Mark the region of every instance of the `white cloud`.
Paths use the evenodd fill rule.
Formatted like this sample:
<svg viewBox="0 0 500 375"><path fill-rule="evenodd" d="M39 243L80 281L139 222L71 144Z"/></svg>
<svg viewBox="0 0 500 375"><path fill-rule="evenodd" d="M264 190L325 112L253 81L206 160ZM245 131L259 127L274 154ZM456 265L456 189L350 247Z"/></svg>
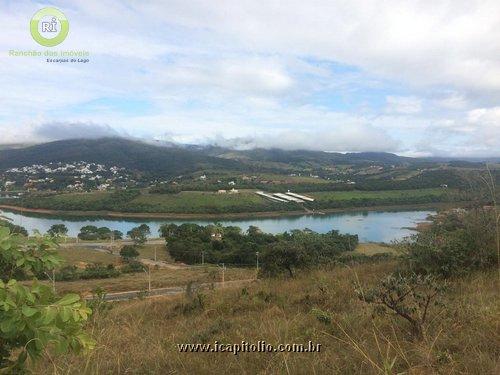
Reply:
<svg viewBox="0 0 500 375"><path fill-rule="evenodd" d="M453 92L442 98L437 100L435 100L435 105L436 104L440 107L451 110L461 110L467 107L468 102L464 95L454 92Z"/></svg>
<svg viewBox="0 0 500 375"><path fill-rule="evenodd" d="M415 97L390 96L387 96L386 99L387 104L386 109L388 112L392 112L404 114L412 114L419 113L422 108L422 103L420 99Z"/></svg>
<svg viewBox="0 0 500 375"><path fill-rule="evenodd" d="M418 154L447 152L457 154L466 153L499 154L498 107L500 100L500 2L491 0L480 1L448 0L433 2L415 2L363 0L341 1L314 0L310 1L214 1L205 0L156 2L72 0L53 3L70 17L70 34L60 49L85 49L91 52L90 64L49 64L40 59L14 58L0 53L0 117L1 143L44 139L39 124L107 124L115 131L142 137L155 137L170 132L181 141L191 142L217 138L242 141L262 145L337 150L387 150ZM0 51L38 48L28 33L26 21L41 5L27 0L5 2L0 13L0 22L4 27L0 41ZM80 128L74 127L63 134L76 134ZM137 102L146 103L141 109Z"/></svg>

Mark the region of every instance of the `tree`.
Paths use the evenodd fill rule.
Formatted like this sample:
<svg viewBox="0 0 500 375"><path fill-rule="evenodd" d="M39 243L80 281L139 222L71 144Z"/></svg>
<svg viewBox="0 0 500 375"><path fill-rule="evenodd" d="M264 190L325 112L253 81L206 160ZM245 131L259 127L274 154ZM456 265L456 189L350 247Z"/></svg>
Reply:
<svg viewBox="0 0 500 375"><path fill-rule="evenodd" d="M139 253L135 245L124 245L120 251L120 254L123 259L127 261L131 260L139 256Z"/></svg>
<svg viewBox="0 0 500 375"><path fill-rule="evenodd" d="M136 246L141 246L145 244L147 240L147 236L150 232L149 228L147 225L143 224L142 225L134 228L127 232L127 234L132 240Z"/></svg>
<svg viewBox="0 0 500 375"><path fill-rule="evenodd" d="M438 282L434 276L430 275L423 276L415 274L411 274L407 276L399 275L391 275L382 280L379 285L364 292L361 288L356 290L359 298L364 302L374 304L380 308L375 311L382 314L389 311L409 322L412 334L416 339L421 340L425 338L426 330L426 326L433 306L441 304L438 297L445 287L445 284Z"/></svg>
<svg viewBox="0 0 500 375"><path fill-rule="evenodd" d="M111 237L111 232L110 228L106 227L101 227L97 229L97 235L99 239L103 239L103 240L112 238Z"/></svg>
<svg viewBox="0 0 500 375"><path fill-rule="evenodd" d="M88 226L85 226L80 229L80 232L77 237L83 240L94 240L98 239L98 235L97 234L98 229L96 226L90 225L86 225Z"/></svg>
<svg viewBox="0 0 500 375"><path fill-rule="evenodd" d="M68 232L68 228L63 224L53 224L47 232L49 235L54 236L66 236Z"/></svg>
<svg viewBox="0 0 500 375"><path fill-rule="evenodd" d="M162 237L168 242L171 238L172 237L174 237L177 231L178 227L176 224L170 223L169 224L165 224L160 227L159 232Z"/></svg>
<svg viewBox="0 0 500 375"><path fill-rule="evenodd" d="M6 220L10 220L10 219L0 216L0 226L8 227L13 234L20 234L26 236L28 236L28 232L24 227L17 225L14 224Z"/></svg>
<svg viewBox="0 0 500 375"><path fill-rule="evenodd" d="M115 240L119 240L123 238L123 233L121 231L117 230L113 230L112 233Z"/></svg>
<svg viewBox="0 0 500 375"><path fill-rule="evenodd" d="M150 227L146 224L142 224L137 228L140 230L147 236L151 234Z"/></svg>
<svg viewBox="0 0 500 375"><path fill-rule="evenodd" d="M497 218L493 209L478 208L467 211L445 212L434 218L430 226L408 239L401 241L398 245L403 254L403 259L410 270L419 274L436 274L446 277L467 273L475 269L485 269L496 265L496 243L495 232L497 224Z"/></svg>
<svg viewBox="0 0 500 375"><path fill-rule="evenodd" d="M61 262L54 250L57 245L51 237L39 235L31 239L18 234L13 234L7 227L0 227L0 260L2 281L0 283L0 371L7 373L15 373L22 372L27 358L34 360L52 343L58 352L77 351L94 348L94 342L83 332L83 327L91 312L77 294L67 294L61 298L57 297L49 286L40 284L35 280L30 287L19 284L13 277L17 275L35 274L52 269Z"/></svg>
<svg viewBox="0 0 500 375"><path fill-rule="evenodd" d="M270 276L274 276L287 271L290 277L294 277L294 269L303 267L308 264L306 254L303 247L298 244L285 241L280 241L271 245L265 250L261 259L262 269L263 274Z"/></svg>

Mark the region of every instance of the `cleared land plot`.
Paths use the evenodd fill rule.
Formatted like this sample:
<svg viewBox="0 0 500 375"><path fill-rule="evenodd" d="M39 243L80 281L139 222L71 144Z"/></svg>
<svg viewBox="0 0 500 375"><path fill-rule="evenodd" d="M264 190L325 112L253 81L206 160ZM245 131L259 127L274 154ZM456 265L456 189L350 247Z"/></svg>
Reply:
<svg viewBox="0 0 500 375"><path fill-rule="evenodd" d="M307 195L316 199L320 202L336 200L339 201L355 199L365 199L374 200L408 198L414 198L427 196L431 196L440 198L445 196L449 191L439 188L429 188L427 189L401 190L369 191L342 191L320 192L307 193Z"/></svg>
<svg viewBox="0 0 500 375"><path fill-rule="evenodd" d="M57 282L55 287L59 293L72 292L85 294L90 293L97 288L101 288L108 292L114 292L134 290L146 290L148 287L148 275L144 272L137 273L123 274L115 278L97 279ZM213 265L208 267L197 267L181 269L151 269L151 282L152 288L158 288L174 286L185 286L188 282L203 283L217 282L221 281L222 276L221 269ZM247 279L255 277L255 269L235 268L227 268L225 272L225 281Z"/></svg>
<svg viewBox="0 0 500 375"><path fill-rule="evenodd" d="M145 204L154 206L158 212L181 212L186 209L191 210L207 209L222 210L232 207L246 207L257 206L268 202L251 191L246 191L234 194L226 193L221 194L210 192L202 192L187 191L176 194L147 194L139 196L129 203L139 205Z"/></svg>
<svg viewBox="0 0 500 375"><path fill-rule="evenodd" d="M390 254L397 255L398 253L394 248L380 244L376 243L361 243L356 247L355 252L362 254L372 256L370 255L374 255L386 253Z"/></svg>
<svg viewBox="0 0 500 375"><path fill-rule="evenodd" d="M60 247L56 252L65 260L63 265L73 265L81 263L93 263L112 264L116 264L120 263L120 257L100 251L84 248L71 247L65 248Z"/></svg>

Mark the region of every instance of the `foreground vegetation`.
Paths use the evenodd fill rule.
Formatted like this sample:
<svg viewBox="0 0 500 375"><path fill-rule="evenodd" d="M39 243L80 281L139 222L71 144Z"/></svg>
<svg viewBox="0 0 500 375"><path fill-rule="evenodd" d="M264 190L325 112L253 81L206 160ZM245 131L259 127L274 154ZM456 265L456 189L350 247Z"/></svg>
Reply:
<svg viewBox="0 0 500 375"><path fill-rule="evenodd" d="M245 234L233 227L165 224L161 230L172 259L195 263L199 254L212 262L232 261L241 266L239 277L252 273L250 282L231 284L224 289L200 287L207 277L217 281L220 268L201 268L206 272L194 280L187 274L184 294L145 300L146 292L138 295L139 301L105 304L102 286L124 285L122 275L102 281L91 302L92 314L90 321L79 320L76 326L78 337L91 337L97 348L78 355L70 352L59 354L56 350L65 338L49 338L28 361L34 373L46 373L49 367L53 373L260 373L415 374L442 373L497 374L500 367L500 349L498 284L500 280L500 219L493 179L486 202L482 191L470 210L456 209L439 213L415 235L394 245L388 255L380 245L365 246L355 250L357 236L340 234L334 230L323 235L307 230L268 236L252 226ZM11 305L6 295L0 295L0 332L14 334L4 358L8 361L22 353L23 340L16 339L25 327L30 327L33 337L40 335L40 329L16 322L15 329L8 324ZM261 340L278 348L278 344L320 345L321 349L310 352L273 351L264 353L234 353L234 344L256 344ZM132 266L145 243L146 224L127 232L134 244L123 247L120 252L124 266ZM180 344L216 344L225 346L226 352L200 352L200 346L181 352ZM29 306L12 310L29 318L33 315L45 323L45 315L28 299ZM245 263L260 253L259 274ZM62 284L83 290L86 285L78 280ZM71 329L62 315L59 329ZM14 249L15 260L21 248L7 245L4 250ZM42 242L51 244L54 238L44 237ZM28 248L28 255L36 257L35 249ZM38 354L43 354L43 360L34 362ZM22 235L16 235L20 241L29 241ZM38 269L32 269L30 274L39 275ZM4 228L2 234L9 236L9 230ZM39 256L47 249L41 246ZM6 278L13 278L12 270Z"/></svg>
<svg viewBox="0 0 500 375"><path fill-rule="evenodd" d="M441 373L494 374L498 369L499 341L498 329L500 311L498 301L496 278L494 273L474 273L462 279L454 280L442 300L443 305L432 310L433 319L428 329L428 339L420 343L409 334L409 324L395 317L373 315L373 309L357 297L353 286L360 284L367 288L376 285L381 277L394 271L397 266L393 261L379 263L329 267L299 274L295 279L266 279L244 288L208 291L195 298L185 296L130 302L114 305L112 309L99 317L89 329L97 340L96 350L85 356L59 356L38 364L35 372L100 374L115 373L188 373L204 374L215 373L283 373L298 374L311 373L350 374L409 373L422 374ZM178 343L212 343L217 340L222 343L256 342L260 339L272 344L283 343L306 343L310 340L321 345L321 353L182 353L177 350Z"/></svg>
<svg viewBox="0 0 500 375"><path fill-rule="evenodd" d="M197 291L191 285L182 296L120 303L94 310L97 315L88 328L97 342L97 349L83 356L68 354L55 358L49 356L34 367L36 373L45 373L49 366L53 373L209 373L273 373L394 374L402 373L421 374L460 373L467 374L496 374L500 368L498 276L497 269L498 234L495 224L499 214L495 208L487 207L468 211L454 210L435 217L431 225L409 240L397 244L400 256L378 255L379 245L363 246L358 252L346 251L316 263L295 263L293 277L287 272L230 289ZM271 345L321 343L320 352L220 353L180 352L178 344L256 343L262 340ZM270 264L282 269L288 268L271 257L263 260L263 271ZM373 256L364 255L372 250Z"/></svg>

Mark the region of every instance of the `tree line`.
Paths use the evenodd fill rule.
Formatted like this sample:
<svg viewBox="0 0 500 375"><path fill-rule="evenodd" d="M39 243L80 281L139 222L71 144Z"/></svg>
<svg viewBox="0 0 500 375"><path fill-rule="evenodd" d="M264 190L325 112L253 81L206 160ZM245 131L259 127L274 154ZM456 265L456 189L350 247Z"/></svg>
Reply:
<svg viewBox="0 0 500 375"><path fill-rule="evenodd" d="M342 234L335 230L322 234L307 229L303 230L295 230L279 234L265 233L255 226L250 226L245 233L239 227L215 225L202 226L190 223L180 225L172 224L165 224L160 229L161 236L165 239L170 256L177 261L192 264L198 263L227 264L239 266L254 266L260 256L261 271L266 274L275 275L284 272L293 275L294 270L320 264L320 263L330 261L340 254L354 250L358 243L358 235Z"/></svg>

